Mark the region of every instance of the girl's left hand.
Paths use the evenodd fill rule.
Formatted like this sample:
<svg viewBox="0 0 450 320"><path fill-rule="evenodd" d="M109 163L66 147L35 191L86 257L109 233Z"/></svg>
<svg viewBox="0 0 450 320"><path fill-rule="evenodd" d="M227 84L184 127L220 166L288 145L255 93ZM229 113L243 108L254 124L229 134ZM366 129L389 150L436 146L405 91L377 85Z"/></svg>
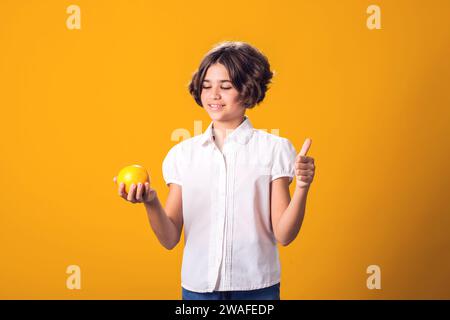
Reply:
<svg viewBox="0 0 450 320"><path fill-rule="evenodd" d="M299 154L297 155L295 163L295 170L297 185L297 187L302 188L309 188L309 187L313 180L315 172L314 158L305 155L309 149L312 141L309 137L305 141Z"/></svg>

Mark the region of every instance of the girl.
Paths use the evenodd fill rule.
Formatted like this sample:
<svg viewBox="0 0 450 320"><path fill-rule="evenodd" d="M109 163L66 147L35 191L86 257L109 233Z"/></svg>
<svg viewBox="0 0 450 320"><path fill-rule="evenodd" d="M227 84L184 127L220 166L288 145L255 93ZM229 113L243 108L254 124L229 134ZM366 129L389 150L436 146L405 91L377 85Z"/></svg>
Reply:
<svg viewBox="0 0 450 320"><path fill-rule="evenodd" d="M277 243L286 246L294 240L300 229L303 220L308 192L315 173L314 159L306 155L312 140L306 139L299 156L288 139L254 129L245 112L263 101L272 77L268 60L259 50L246 43L238 42L224 42L212 49L203 59L189 86L189 90L198 105L206 110L212 121L204 133L181 142L170 149L163 162L163 176L170 189L164 209L155 191L148 183L131 186L129 194L125 193L123 183L118 188L119 195L129 202L144 204L152 228L160 242L166 249L172 249L178 244L184 224L185 240L181 275L182 299L280 299L280 267ZM296 188L291 201L289 186L296 175Z"/></svg>

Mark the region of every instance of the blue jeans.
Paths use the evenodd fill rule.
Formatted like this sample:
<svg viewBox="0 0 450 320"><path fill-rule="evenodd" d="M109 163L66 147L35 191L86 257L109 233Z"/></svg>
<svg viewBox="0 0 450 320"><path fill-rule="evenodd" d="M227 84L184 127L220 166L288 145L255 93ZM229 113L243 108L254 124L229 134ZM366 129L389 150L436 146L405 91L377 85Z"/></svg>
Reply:
<svg viewBox="0 0 450 320"><path fill-rule="evenodd" d="M218 291L201 293L197 292L190 291L182 287L182 300L280 300L280 282L272 286L260 289L244 291Z"/></svg>

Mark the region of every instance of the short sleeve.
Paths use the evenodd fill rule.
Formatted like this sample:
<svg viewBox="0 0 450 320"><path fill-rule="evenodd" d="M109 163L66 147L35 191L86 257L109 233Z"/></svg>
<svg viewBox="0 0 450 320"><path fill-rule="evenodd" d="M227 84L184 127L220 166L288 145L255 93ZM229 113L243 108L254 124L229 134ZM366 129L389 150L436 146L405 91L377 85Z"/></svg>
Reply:
<svg viewBox="0 0 450 320"><path fill-rule="evenodd" d="M274 155L271 173L271 181L281 177L289 177L289 183L291 183L295 175L295 164L296 152L295 148L289 140L285 138L280 137L280 140L278 141L274 151Z"/></svg>
<svg viewBox="0 0 450 320"><path fill-rule="evenodd" d="M162 167L163 177L167 185L171 183L177 184L181 186L182 185L179 158L178 154L179 150L178 145L171 148L163 161Z"/></svg>

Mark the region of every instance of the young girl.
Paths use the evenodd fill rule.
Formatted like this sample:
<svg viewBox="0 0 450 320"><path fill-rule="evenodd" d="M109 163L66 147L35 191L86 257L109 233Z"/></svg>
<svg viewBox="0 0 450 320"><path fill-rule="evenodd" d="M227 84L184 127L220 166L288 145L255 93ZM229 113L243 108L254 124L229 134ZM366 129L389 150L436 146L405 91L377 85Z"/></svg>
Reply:
<svg viewBox="0 0 450 320"><path fill-rule="evenodd" d="M185 241L182 266L182 299L280 299L280 267L277 243L286 246L294 240L300 229L303 220L308 192L315 173L314 159L305 155L312 140L306 139L299 156L288 139L254 129L245 111L263 101L272 77L268 60L259 50L246 43L238 42L224 42L212 49L203 59L189 86L189 90L198 105L206 110L212 121L204 133L181 142L171 148L163 162L163 176L169 188L166 206L162 206L155 190L147 184L132 185L129 194L125 193L123 183L119 187L119 195L131 203L144 203L151 226L160 242L166 249L172 249L178 244L184 223ZM291 201L289 186L296 175L296 188Z"/></svg>

